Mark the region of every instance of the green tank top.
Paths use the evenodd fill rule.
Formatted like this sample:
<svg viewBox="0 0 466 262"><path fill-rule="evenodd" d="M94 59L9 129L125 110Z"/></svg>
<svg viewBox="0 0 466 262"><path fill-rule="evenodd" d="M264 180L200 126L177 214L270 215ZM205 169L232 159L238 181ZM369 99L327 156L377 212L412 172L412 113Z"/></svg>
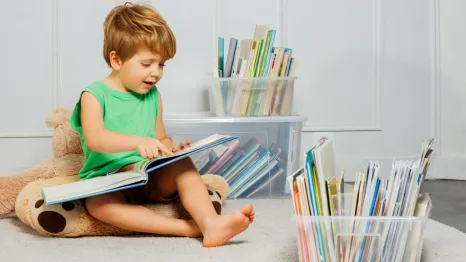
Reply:
<svg viewBox="0 0 466 262"><path fill-rule="evenodd" d="M101 105L102 109L102 115L105 129L115 132L155 138L155 127L158 111L158 91L155 86L147 93L142 95L134 92L121 92L111 88L101 81L97 81L85 88L84 92L90 92L97 98ZM80 179L84 180L108 174L128 164L138 162L144 160L140 154L135 151L112 153L102 153L91 150L84 139L80 118L81 106L81 99L79 99L73 111L70 122L72 128L80 133L80 139L84 154L84 163L79 173Z"/></svg>

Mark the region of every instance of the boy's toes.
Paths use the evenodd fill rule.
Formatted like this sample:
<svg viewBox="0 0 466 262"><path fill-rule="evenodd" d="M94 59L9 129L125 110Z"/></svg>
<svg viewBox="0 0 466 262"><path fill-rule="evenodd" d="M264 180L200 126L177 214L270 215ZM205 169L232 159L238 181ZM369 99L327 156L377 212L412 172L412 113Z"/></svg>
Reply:
<svg viewBox="0 0 466 262"><path fill-rule="evenodd" d="M245 206L241 209L241 213L246 216L249 217L254 214L253 208L252 204L249 204Z"/></svg>

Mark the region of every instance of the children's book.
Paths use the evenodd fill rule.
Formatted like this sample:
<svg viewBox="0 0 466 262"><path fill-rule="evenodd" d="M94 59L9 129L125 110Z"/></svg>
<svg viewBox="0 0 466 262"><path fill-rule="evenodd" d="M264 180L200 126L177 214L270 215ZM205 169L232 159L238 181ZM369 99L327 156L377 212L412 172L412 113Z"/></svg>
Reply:
<svg viewBox="0 0 466 262"><path fill-rule="evenodd" d="M41 191L46 205L50 205L75 200L103 194L121 190L145 185L148 181L149 177L149 173L159 168L202 151L239 138L237 136L221 135L215 134L191 144L189 147L178 152L171 156L159 156L158 158L141 162L134 167L133 170L111 174L90 179L54 186L46 187Z"/></svg>

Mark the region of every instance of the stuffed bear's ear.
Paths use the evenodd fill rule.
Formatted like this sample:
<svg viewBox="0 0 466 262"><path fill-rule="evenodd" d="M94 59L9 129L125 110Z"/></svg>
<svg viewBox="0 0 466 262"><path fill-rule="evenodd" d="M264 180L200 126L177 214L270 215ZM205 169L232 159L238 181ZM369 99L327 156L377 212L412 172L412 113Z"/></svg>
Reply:
<svg viewBox="0 0 466 262"><path fill-rule="evenodd" d="M228 195L229 195L230 191L229 185L224 178L218 175L212 174L205 174L201 176L206 186L213 188L219 195L222 201L227 199Z"/></svg>
<svg viewBox="0 0 466 262"><path fill-rule="evenodd" d="M50 112L47 116L45 121L47 125L48 126L54 128L55 128L61 124L71 121L70 120L72 112L70 110L63 108L57 108L50 111Z"/></svg>

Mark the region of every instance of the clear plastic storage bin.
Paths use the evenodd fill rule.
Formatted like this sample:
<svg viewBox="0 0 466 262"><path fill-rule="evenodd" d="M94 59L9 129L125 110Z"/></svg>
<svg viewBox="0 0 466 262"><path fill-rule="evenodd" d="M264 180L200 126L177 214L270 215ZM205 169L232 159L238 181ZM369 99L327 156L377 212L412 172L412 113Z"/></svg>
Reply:
<svg viewBox="0 0 466 262"><path fill-rule="evenodd" d="M212 83L209 83L209 98L210 110L218 116L288 116L292 115L292 106L294 91L294 84L297 77L258 77L256 78L211 78Z"/></svg>
<svg viewBox="0 0 466 262"><path fill-rule="evenodd" d="M215 174L223 176L230 186L230 192L229 198L260 198L281 197L287 195L286 176L298 169L301 140L302 125L306 118L299 116L277 117L219 117L211 116L205 117L171 116L163 118L166 125L167 132L174 141L184 141L188 139L194 142L212 134L218 134L237 135L239 139L196 154L191 157L201 174Z"/></svg>
<svg viewBox="0 0 466 262"><path fill-rule="evenodd" d="M371 216L367 217L349 216L352 202L352 194L342 194L342 216L297 216L297 242L300 261L365 261L379 261L383 262L402 261L420 261L423 242L424 231L430 212L429 208L424 216L411 217L393 216ZM332 199L336 201L336 195Z"/></svg>

